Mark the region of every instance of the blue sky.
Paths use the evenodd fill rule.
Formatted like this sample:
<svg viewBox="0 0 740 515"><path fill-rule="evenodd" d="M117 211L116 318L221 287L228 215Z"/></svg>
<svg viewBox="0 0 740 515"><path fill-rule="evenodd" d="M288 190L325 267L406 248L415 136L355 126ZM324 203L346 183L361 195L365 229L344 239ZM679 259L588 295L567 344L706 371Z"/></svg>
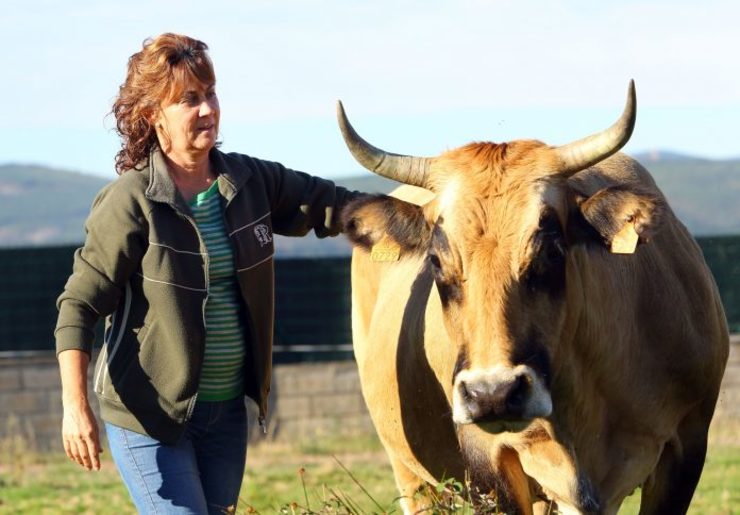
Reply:
<svg viewBox="0 0 740 515"><path fill-rule="evenodd" d="M216 67L222 112L221 138L224 150L248 153L326 177L340 177L362 173L343 145L335 121L335 101L341 98L354 125L362 135L385 150L429 156L473 140L505 141L525 137L559 145L608 126L621 112L629 79L637 81L638 122L627 153L664 149L713 158L740 157L740 69L738 65L740 2L719 0L687 1L485 0L304 0L173 1L4 0L0 26L2 80L0 84L0 162L38 163L113 177L113 156L119 146L112 118L105 116L124 76L127 57L140 49L143 39L168 31L186 33L207 42Z"/></svg>

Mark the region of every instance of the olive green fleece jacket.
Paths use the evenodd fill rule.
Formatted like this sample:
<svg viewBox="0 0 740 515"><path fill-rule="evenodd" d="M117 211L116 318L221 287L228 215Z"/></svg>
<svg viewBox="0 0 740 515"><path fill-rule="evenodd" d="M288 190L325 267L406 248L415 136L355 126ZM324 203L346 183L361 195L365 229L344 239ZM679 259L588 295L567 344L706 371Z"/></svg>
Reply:
<svg viewBox="0 0 740 515"><path fill-rule="evenodd" d="M204 310L209 287L207 250L188 206L171 179L161 152L156 148L141 168L127 171L98 194L85 225L87 236L83 247L75 252L73 272L57 302L59 314L55 332L57 353L74 348L90 353L94 342L94 328L100 317L106 317L105 343L95 366L92 386L99 399L103 420L148 435L168 444L177 441L194 407L204 353L205 333ZM258 403L261 423L266 415L271 378L274 307L273 233L300 236L313 229L319 237L339 233L338 211L354 194L330 182L288 169L279 164L213 149L209 157L219 177L219 191L225 199L224 223L233 247L236 273L243 303L242 316L248 335L244 375L245 393Z"/></svg>

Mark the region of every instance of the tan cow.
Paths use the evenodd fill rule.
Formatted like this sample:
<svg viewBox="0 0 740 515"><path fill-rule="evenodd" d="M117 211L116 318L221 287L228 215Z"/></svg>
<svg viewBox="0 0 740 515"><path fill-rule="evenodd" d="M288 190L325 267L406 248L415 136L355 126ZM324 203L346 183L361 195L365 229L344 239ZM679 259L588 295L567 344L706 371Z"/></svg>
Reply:
<svg viewBox="0 0 740 515"><path fill-rule="evenodd" d="M696 242L676 218L648 172L630 157L617 153L631 135L635 119L635 94L631 83L625 111L612 128L559 148L528 140L500 144L474 143L430 159L398 155L377 149L356 135L339 103L338 115L346 143L357 160L369 170L405 183L395 198L380 195L354 201L343 213L345 227L356 245L352 265L354 347L366 403L391 461L405 512L415 513L429 504L417 490L446 478L468 479L474 492L498 494L499 507L508 513L530 513L556 507L562 513L616 513L624 498L642 487L641 513L685 513L706 459L707 435L728 353L728 328L717 289Z"/></svg>

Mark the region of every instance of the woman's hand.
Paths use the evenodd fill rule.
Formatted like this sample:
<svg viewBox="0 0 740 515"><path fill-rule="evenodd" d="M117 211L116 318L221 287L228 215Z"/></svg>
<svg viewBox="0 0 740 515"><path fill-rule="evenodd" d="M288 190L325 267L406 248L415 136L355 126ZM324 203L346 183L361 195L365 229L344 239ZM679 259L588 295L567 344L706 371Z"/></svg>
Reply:
<svg viewBox="0 0 740 515"><path fill-rule="evenodd" d="M62 435L65 452L70 459L89 470L100 470L99 454L103 451L100 445L99 429L95 416L90 407L87 396L87 372L90 356L83 351L71 349L59 353L58 357L61 377L63 410Z"/></svg>
<svg viewBox="0 0 740 515"><path fill-rule="evenodd" d="M100 464L99 455L102 451L100 444L98 424L87 400L79 400L64 404L64 412L62 426L62 435L65 452L70 459L89 470L100 470Z"/></svg>

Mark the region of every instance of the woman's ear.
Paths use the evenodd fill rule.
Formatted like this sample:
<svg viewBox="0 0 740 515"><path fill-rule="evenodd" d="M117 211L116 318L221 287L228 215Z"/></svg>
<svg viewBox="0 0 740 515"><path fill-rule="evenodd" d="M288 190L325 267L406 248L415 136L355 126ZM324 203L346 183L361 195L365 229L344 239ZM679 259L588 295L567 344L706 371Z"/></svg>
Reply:
<svg viewBox="0 0 740 515"><path fill-rule="evenodd" d="M163 111L159 107L152 110L146 118L149 123L154 129L161 149L166 153L170 145L170 140L166 128L166 123Z"/></svg>
<svg viewBox="0 0 740 515"><path fill-rule="evenodd" d="M161 109L157 108L158 109L154 109L145 116L150 125L158 131L162 129L162 124L163 114Z"/></svg>

